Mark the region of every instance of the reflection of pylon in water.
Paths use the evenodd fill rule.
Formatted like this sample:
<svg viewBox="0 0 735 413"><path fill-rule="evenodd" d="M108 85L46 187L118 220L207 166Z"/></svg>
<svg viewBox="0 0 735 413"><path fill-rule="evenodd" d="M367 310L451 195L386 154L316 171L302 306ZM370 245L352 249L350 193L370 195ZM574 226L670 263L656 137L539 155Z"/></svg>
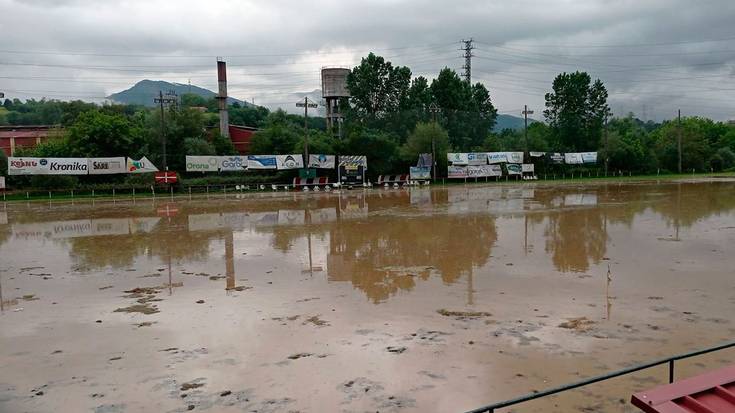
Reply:
<svg viewBox="0 0 735 413"><path fill-rule="evenodd" d="M610 321L611 315L612 302L609 291L612 278L610 265L608 262L608 268L606 278L606 319Z"/></svg>

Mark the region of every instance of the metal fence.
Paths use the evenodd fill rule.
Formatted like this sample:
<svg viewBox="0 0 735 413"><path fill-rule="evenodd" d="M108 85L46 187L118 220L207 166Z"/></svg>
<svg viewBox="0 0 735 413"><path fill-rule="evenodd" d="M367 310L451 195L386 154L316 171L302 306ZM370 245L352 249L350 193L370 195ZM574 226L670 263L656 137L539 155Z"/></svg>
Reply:
<svg viewBox="0 0 735 413"><path fill-rule="evenodd" d="M735 341L704 349L665 358L594 377L530 394L484 406L467 412L468 413L493 413L499 409L511 406L574 389L628 374L660 365L668 364L669 370L669 383L674 382L674 375L675 361L681 360L713 352L735 347Z"/></svg>

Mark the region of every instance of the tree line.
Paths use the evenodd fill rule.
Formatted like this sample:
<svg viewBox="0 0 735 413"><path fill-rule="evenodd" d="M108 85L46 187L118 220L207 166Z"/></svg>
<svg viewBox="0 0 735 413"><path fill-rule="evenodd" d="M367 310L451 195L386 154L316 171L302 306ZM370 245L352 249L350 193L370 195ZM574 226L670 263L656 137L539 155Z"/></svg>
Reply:
<svg viewBox="0 0 735 413"><path fill-rule="evenodd" d="M340 137L336 131L326 131L324 117L309 117L306 132L303 117L256 106L235 104L229 106L230 123L260 128L250 144L253 154L301 153L307 138L311 153L367 155L370 175L405 172L421 153L430 153L435 144L440 175L446 170L446 152L520 151L569 152L598 151L598 169L607 162L610 169L634 173L676 172L678 168L678 140L681 135L683 171L720 171L735 168L735 125L698 117L684 117L681 121L643 122L632 115L612 116L607 103L608 93L601 79L593 79L585 72L561 73L552 82L550 92L545 95L544 121L531 122L527 131L509 129L493 132L498 113L487 87L480 82L470 84L451 68L443 68L433 80L413 75L408 67L394 65L383 57L370 53L348 74L347 85L352 96L340 102L339 107L344 116ZM146 156L159 166L162 159L160 111L142 106L109 104L99 105L80 101L30 100L6 99L0 109L0 124L38 124L59 125L63 137L46 142L32 150L20 149L17 156L63 157ZM236 153L232 143L218 132L217 100L189 94L181 96L179 104L166 107L164 130L168 144L169 169L184 171L185 155L227 155ZM135 179L104 176L82 178L92 180ZM7 174L7 167L3 165L1 173Z"/></svg>

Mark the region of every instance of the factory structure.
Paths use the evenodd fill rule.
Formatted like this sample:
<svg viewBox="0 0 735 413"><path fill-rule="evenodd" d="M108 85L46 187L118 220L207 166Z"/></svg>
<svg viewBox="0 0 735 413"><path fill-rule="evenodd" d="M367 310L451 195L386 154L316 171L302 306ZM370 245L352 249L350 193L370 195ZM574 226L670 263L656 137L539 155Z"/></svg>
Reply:
<svg viewBox="0 0 735 413"><path fill-rule="evenodd" d="M334 68L326 67L321 69L322 95L326 108L326 122L328 131L333 131L336 125L340 132L338 136L341 136L341 124L344 118L340 110L340 101L349 98L350 94L347 87L347 77L351 69L343 68Z"/></svg>

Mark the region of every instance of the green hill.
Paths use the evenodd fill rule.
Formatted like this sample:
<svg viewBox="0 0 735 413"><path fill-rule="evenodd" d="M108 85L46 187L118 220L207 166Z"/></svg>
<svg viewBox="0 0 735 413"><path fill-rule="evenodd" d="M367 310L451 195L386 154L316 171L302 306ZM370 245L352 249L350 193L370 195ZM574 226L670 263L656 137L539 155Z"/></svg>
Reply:
<svg viewBox="0 0 735 413"><path fill-rule="evenodd" d="M198 95L207 99L216 96L216 93L210 90L193 85L184 84L161 81L148 80L146 79L137 83L129 89L107 96L116 103L142 105L151 107L156 105L153 99L158 96L160 90L165 94L172 91L179 96L189 93ZM242 105L249 105L248 103L229 97L228 104L232 104L236 102Z"/></svg>
<svg viewBox="0 0 735 413"><path fill-rule="evenodd" d="M496 124L493 129L493 132L499 132L505 129L520 130L524 129L524 119L521 117L511 115L503 114L497 114ZM537 121L529 119L528 123L530 124Z"/></svg>

